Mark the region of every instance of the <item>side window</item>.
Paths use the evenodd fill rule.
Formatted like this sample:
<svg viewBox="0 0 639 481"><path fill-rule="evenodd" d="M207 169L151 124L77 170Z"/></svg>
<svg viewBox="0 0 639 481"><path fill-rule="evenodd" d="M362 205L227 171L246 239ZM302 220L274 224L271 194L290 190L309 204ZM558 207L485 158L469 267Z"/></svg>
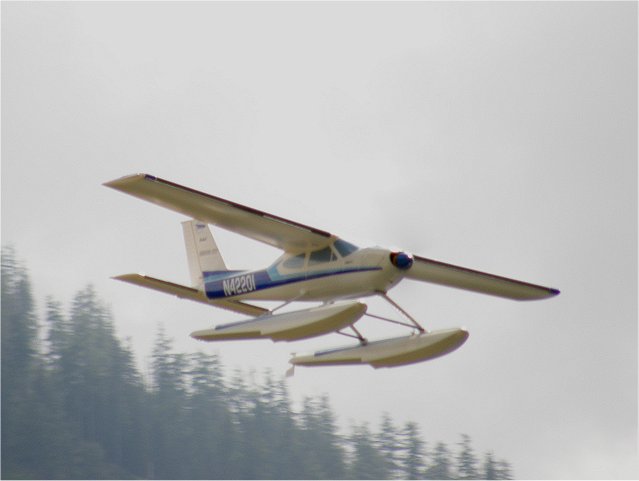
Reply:
<svg viewBox="0 0 639 481"><path fill-rule="evenodd" d="M358 250L358 247L343 240L337 239L334 244L335 248L343 258L354 252Z"/></svg>
<svg viewBox="0 0 639 481"><path fill-rule="evenodd" d="M306 254L304 253L299 255L292 257L288 259L282 263L282 266L288 269L299 269L304 267L305 256Z"/></svg>
<svg viewBox="0 0 639 481"><path fill-rule="evenodd" d="M311 252L309 259L309 266L332 261L336 260L336 258L329 246L325 248L317 251Z"/></svg>

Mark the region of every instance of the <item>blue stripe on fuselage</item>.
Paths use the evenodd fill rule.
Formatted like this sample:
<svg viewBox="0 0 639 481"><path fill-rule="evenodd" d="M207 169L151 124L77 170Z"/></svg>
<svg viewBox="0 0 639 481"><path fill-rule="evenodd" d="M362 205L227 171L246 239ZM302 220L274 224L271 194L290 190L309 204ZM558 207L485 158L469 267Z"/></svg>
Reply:
<svg viewBox="0 0 639 481"><path fill-rule="evenodd" d="M209 273L204 273L206 296L211 299L231 297L281 286L288 284L331 276L360 272L372 271L383 269L382 267L368 267L330 270L311 273L302 273L283 276L273 269L254 271L232 271Z"/></svg>
<svg viewBox="0 0 639 481"><path fill-rule="evenodd" d="M234 276L241 273L248 272L241 270L225 270L221 271L208 271L203 273L204 282L207 284L210 282L221 279L226 279Z"/></svg>

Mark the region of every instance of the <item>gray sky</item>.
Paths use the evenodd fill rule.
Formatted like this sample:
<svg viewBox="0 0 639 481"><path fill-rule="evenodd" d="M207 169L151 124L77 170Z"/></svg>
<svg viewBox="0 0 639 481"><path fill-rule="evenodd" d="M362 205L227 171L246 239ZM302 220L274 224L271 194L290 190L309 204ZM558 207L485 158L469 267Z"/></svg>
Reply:
<svg viewBox="0 0 639 481"><path fill-rule="evenodd" d="M367 367L299 369L289 383L293 396L328 393L343 425L365 419L376 424L385 410L397 421L418 420L426 440L456 443L460 432L469 433L480 452L490 449L512 462L522 478L637 478L637 3L332 3L2 3L2 243L13 243L31 270L38 299L50 294L66 303L89 281L111 305L121 337L130 337L143 365L160 321L181 351L219 352L227 366L284 373L290 353L345 343L336 335L289 344L262 342L202 344L187 337L191 331L240 317L112 281L111 275L138 271L185 284L189 278L179 223L184 217L102 187L101 182L142 171L336 233L358 243L401 247L423 256L559 288L563 294L549 301L520 303L406 281L389 294L430 329L465 325L472 335L460 351L428 363L377 372ZM230 268L266 267L279 252L223 231L213 230ZM361 329L374 338L397 334L396 327L365 319ZM371 299L369 312L389 313L380 301Z"/></svg>

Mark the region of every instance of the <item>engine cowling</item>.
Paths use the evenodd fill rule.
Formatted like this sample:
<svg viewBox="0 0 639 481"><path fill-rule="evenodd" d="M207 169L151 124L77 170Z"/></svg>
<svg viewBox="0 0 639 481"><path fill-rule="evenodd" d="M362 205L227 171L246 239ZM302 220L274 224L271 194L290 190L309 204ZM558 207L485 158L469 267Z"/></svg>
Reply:
<svg viewBox="0 0 639 481"><path fill-rule="evenodd" d="M407 253L399 251L401 252L390 252L390 260L392 264L396 267L401 270L406 270L410 268L413 264L413 256Z"/></svg>

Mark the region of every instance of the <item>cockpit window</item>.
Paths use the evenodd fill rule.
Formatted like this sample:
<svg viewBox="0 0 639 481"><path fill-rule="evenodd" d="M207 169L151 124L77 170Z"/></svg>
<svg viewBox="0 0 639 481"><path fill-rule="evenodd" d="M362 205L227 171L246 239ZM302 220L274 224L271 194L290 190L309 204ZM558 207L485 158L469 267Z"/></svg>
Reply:
<svg viewBox="0 0 639 481"><path fill-rule="evenodd" d="M335 248L343 258L358 250L358 247L341 239L337 239L334 244Z"/></svg>
<svg viewBox="0 0 639 481"><path fill-rule="evenodd" d="M282 263L282 266L289 269L296 269L303 268L304 266L305 257L305 253L289 258Z"/></svg>
<svg viewBox="0 0 639 481"><path fill-rule="evenodd" d="M316 251L310 253L309 262L309 266L321 263L324 263L336 260L336 256L330 248L331 247L327 247L320 250Z"/></svg>

